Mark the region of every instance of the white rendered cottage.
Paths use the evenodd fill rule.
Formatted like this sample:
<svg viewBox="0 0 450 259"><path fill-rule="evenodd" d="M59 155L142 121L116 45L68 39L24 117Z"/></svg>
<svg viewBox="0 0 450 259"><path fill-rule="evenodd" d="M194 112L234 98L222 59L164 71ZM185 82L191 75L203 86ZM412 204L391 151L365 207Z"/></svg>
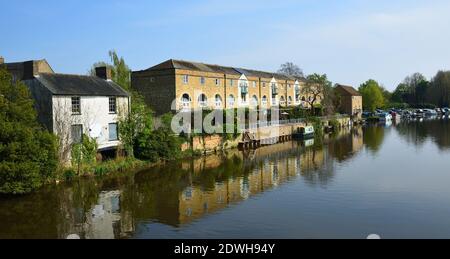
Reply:
<svg viewBox="0 0 450 259"><path fill-rule="evenodd" d="M111 71L105 67L96 68L96 76L72 75L54 73L52 69L44 59L37 61L32 61L6 64L7 69L12 73L14 78L22 80L29 88L34 99L39 121L50 131L54 133L59 137L60 153L61 157L68 161L72 144L81 141L83 134L87 135L96 140L98 144L98 152L103 153L115 150L120 146L119 125L120 119L126 117L129 112L130 98L127 92L111 80Z"/></svg>

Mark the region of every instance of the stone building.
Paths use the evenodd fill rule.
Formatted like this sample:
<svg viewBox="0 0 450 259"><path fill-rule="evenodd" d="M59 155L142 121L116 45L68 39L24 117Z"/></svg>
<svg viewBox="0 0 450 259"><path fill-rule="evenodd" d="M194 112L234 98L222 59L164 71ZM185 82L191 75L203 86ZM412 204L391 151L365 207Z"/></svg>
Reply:
<svg viewBox="0 0 450 259"><path fill-rule="evenodd" d="M143 71L136 71L132 73L132 87L143 95L147 104L159 115L172 111L194 110L204 108L214 109L251 108L270 108L274 106L286 107L303 105L307 106L305 97L301 93L301 88L305 83L305 78L287 76L275 73L200 63L177 60L169 60Z"/></svg>
<svg viewBox="0 0 450 259"><path fill-rule="evenodd" d="M21 80L27 85L34 100L39 122L48 130L56 134L59 138L60 155L63 160L70 160L70 152L72 144L80 141L84 134L96 139L100 152L108 152L117 149L120 145L118 122L122 116L128 116L130 100L128 93L111 80L111 71L105 67L96 68L96 76L71 75L55 73L46 60L36 60L31 61L3 64L13 76L13 80Z"/></svg>
<svg viewBox="0 0 450 259"><path fill-rule="evenodd" d="M340 105L338 108L340 113L347 114L358 120L362 118L363 107L363 103L362 96L357 90L352 87L338 84L335 88L335 90L340 100Z"/></svg>

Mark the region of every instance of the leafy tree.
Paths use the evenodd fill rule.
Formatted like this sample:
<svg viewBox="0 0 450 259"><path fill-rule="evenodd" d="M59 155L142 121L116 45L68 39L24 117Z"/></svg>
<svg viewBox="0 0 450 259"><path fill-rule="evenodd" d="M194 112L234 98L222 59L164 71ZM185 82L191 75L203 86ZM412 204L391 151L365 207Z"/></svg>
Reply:
<svg viewBox="0 0 450 259"><path fill-rule="evenodd" d="M383 107L385 103L385 99L383 95L383 91L377 81L373 80L369 80L363 84L359 87L359 92L362 94L363 98L363 105L365 110L374 111L378 108L382 108Z"/></svg>
<svg viewBox="0 0 450 259"><path fill-rule="evenodd" d="M103 61L97 62L93 65L89 72L90 75L95 75L95 68L105 66L111 68L112 76L112 80L126 90L131 92L131 79L130 81L131 70L125 62L124 58L119 56L115 50L110 50L109 55L111 64Z"/></svg>
<svg viewBox="0 0 450 259"><path fill-rule="evenodd" d="M182 139L178 136L173 133L171 129L172 114L169 113L162 116L161 120L162 124L157 130L151 131L147 131L147 130L140 132L136 138L135 145L136 156L141 159L149 160L154 162L160 160L171 160L179 158L181 154L181 149Z"/></svg>
<svg viewBox="0 0 450 259"><path fill-rule="evenodd" d="M319 101L323 101L327 96L329 97L328 93L332 93L332 83L328 79L326 74L322 75L318 74L312 74L307 77L307 82L305 86L301 89L302 94L307 95L306 102L310 105L312 114L313 116L315 113L315 106Z"/></svg>
<svg viewBox="0 0 450 259"><path fill-rule="evenodd" d="M405 78L403 82L399 84L397 88L392 95L392 102L401 103L406 103L412 106L418 106L422 105L427 102L428 97L428 93L429 83L423 75L419 73L414 73L414 74Z"/></svg>
<svg viewBox="0 0 450 259"><path fill-rule="evenodd" d="M431 102L436 105L440 107L449 107L450 105L450 71L439 71L436 75L432 80L430 84L430 88L429 90L431 98Z"/></svg>
<svg viewBox="0 0 450 259"><path fill-rule="evenodd" d="M279 70L278 69L278 73L289 76L293 76L304 77L304 74L301 68L293 63L291 62L287 62L283 64L282 64Z"/></svg>
<svg viewBox="0 0 450 259"><path fill-rule="evenodd" d="M31 192L40 187L47 181L53 178L57 165L57 144L56 137L43 129L37 122L37 117L30 94L27 87L21 82L13 82L12 77L6 70L0 67L0 193L5 194L22 194Z"/></svg>
<svg viewBox="0 0 450 259"><path fill-rule="evenodd" d="M98 147L97 141L84 134L81 143L73 144L71 153L72 159L72 163L73 167L78 169L78 175L82 167L92 167L96 162L96 158Z"/></svg>
<svg viewBox="0 0 450 259"><path fill-rule="evenodd" d="M131 88L131 70L126 63L123 57L119 56L115 50L109 51L110 63L104 62L103 61L95 63L90 71L90 75L95 75L95 68L99 66L106 66L111 68L112 72L112 80L124 89L131 94L132 101L131 104L131 110L129 114L122 111L120 111L119 131L122 145L129 157L134 157L135 140L139 134L152 132L153 128L153 115L151 109L145 104L144 99L139 93Z"/></svg>

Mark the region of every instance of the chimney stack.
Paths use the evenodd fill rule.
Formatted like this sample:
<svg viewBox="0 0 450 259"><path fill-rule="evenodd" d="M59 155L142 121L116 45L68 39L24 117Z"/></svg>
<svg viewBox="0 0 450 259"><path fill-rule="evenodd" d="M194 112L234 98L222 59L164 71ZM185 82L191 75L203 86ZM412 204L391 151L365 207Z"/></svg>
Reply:
<svg viewBox="0 0 450 259"><path fill-rule="evenodd" d="M95 68L96 76L105 80L111 80L112 78L112 71L110 67L102 66L104 67L99 67Z"/></svg>
<svg viewBox="0 0 450 259"><path fill-rule="evenodd" d="M1 55L0 57L0 65L5 63L5 61L3 57Z"/></svg>

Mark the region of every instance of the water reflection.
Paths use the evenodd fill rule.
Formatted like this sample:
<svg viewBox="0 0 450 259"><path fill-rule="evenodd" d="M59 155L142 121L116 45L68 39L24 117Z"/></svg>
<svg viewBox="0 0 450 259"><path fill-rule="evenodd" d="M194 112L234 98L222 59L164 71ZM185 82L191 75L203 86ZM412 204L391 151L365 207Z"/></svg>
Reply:
<svg viewBox="0 0 450 259"><path fill-rule="evenodd" d="M86 179L47 188L35 194L20 198L10 199L0 199L0 238L64 238L68 235L75 233L84 238L127 238L135 236L138 226L156 223L176 229L204 220L209 215L221 212L232 205L243 203L250 199L256 199L267 191L274 190L294 181L303 181L307 186L325 188L332 184L336 176L336 167L341 164L350 163L365 148L373 153L379 152L387 133L392 129L381 126L348 129L327 137L323 141L289 142L245 152L235 151L194 160L182 161L132 174L110 176L104 179ZM410 142L419 145L429 136L442 148L450 146L448 124L441 121L434 121L421 124L400 124L395 127L397 131ZM446 129L434 132L435 127ZM250 217L242 214L243 218Z"/></svg>
<svg viewBox="0 0 450 259"><path fill-rule="evenodd" d="M409 143L419 147L423 145L426 141L430 139L438 146L440 150L450 150L450 126L448 117L444 116L439 118L433 119L423 119L416 121L408 121L401 124L396 127L397 132Z"/></svg>

